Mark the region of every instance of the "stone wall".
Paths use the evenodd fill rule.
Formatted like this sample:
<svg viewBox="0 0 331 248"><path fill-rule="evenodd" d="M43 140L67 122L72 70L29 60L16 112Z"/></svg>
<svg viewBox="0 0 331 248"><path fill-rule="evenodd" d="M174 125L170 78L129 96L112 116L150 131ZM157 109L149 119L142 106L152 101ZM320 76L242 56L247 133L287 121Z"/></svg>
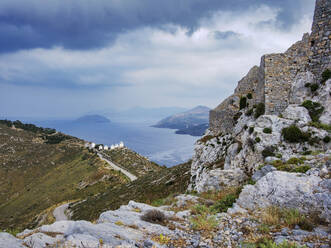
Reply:
<svg viewBox="0 0 331 248"><path fill-rule="evenodd" d="M327 68L331 69L331 55L330 57L331 49L331 16L331 0L317 0L315 9L311 35L310 38L311 52L309 64L311 70L315 75L320 80L321 73Z"/></svg>
<svg viewBox="0 0 331 248"><path fill-rule="evenodd" d="M297 73L307 70L309 51L309 34L304 34L302 41L300 41L291 46L285 53L263 55L261 63L261 67L263 67L264 73L264 82L265 100L266 114L275 114L277 115L283 112L284 109L288 106L289 102L289 96L293 80L296 77Z"/></svg>

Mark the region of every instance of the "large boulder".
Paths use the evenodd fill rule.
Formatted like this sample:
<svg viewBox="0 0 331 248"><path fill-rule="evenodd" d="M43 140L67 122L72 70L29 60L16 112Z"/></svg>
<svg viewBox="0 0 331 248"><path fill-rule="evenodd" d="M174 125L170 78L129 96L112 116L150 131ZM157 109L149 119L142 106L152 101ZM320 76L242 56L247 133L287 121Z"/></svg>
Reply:
<svg viewBox="0 0 331 248"><path fill-rule="evenodd" d="M22 241L16 238L10 234L8 233L0 232L0 248L25 248L22 243L23 243Z"/></svg>
<svg viewBox="0 0 331 248"><path fill-rule="evenodd" d="M287 119L298 121L299 125L305 125L311 122L311 118L307 109L304 107L296 105L290 105L284 110L283 115L283 117Z"/></svg>
<svg viewBox="0 0 331 248"><path fill-rule="evenodd" d="M248 185L244 187L237 201L237 205L242 208L253 211L260 208L265 208L269 206L277 206L287 208L295 208L306 213L318 213L320 218L329 223L331 222L331 199L330 195L331 187L331 179L323 179L317 176L298 173L291 173L280 171L275 171L267 174L263 177L254 185Z"/></svg>

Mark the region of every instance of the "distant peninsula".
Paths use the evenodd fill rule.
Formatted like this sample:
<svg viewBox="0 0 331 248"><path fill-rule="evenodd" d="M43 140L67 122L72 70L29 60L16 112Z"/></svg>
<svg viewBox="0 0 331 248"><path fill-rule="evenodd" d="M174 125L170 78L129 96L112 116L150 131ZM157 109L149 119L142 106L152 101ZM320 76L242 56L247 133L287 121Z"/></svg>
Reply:
<svg viewBox="0 0 331 248"><path fill-rule="evenodd" d="M209 127L209 113L210 109L205 106L198 106L194 108L187 111L172 115L163 119L152 127L162 128L177 129L176 134L188 134L194 136L202 136L207 128Z"/></svg>

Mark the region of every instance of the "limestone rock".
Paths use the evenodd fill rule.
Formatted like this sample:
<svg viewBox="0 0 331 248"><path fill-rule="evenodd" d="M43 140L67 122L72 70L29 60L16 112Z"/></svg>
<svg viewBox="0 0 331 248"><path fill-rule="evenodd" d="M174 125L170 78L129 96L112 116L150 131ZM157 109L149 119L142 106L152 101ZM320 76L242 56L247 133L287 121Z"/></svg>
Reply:
<svg viewBox="0 0 331 248"><path fill-rule="evenodd" d="M284 110L283 115L283 117L287 119L298 121L298 124L302 126L307 124L312 121L311 120L308 110L304 107L296 105L290 105Z"/></svg>
<svg viewBox="0 0 331 248"><path fill-rule="evenodd" d="M297 74L297 75L293 81L290 93L290 103L295 104L300 104L304 101L310 99L310 91L309 87L305 87L306 84L309 83L311 84L315 82L315 78L313 74L311 72L307 71L306 72L302 72Z"/></svg>
<svg viewBox="0 0 331 248"><path fill-rule="evenodd" d="M319 216L329 223L331 222L331 196L330 198L331 183L331 179L325 179L315 176L310 176L299 173L291 173L279 171L275 171L267 174L263 177L254 185L248 185L244 187L236 203L241 207L252 211L256 209L263 208L273 205L288 208L296 208L303 212L307 213L318 212Z"/></svg>
<svg viewBox="0 0 331 248"><path fill-rule="evenodd" d="M252 179L253 180L256 182L257 181L267 174L271 172L276 170L276 168L270 165L267 165L261 168L261 169L257 171L253 174Z"/></svg>
<svg viewBox="0 0 331 248"><path fill-rule="evenodd" d="M22 241L16 238L10 234L8 233L0 232L0 248L23 248L26 246L23 246Z"/></svg>
<svg viewBox="0 0 331 248"><path fill-rule="evenodd" d="M220 190L226 186L226 187L237 186L244 182L247 178L246 174L240 169L236 168L238 169L224 170L220 169L210 170L205 170L202 174L200 179L197 183L195 189L199 192L201 192L211 190Z"/></svg>

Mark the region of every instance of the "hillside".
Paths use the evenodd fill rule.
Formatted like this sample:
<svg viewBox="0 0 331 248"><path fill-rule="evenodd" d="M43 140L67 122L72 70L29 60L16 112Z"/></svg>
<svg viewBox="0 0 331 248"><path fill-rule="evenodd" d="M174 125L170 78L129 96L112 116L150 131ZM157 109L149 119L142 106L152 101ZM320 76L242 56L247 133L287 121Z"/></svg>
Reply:
<svg viewBox="0 0 331 248"><path fill-rule="evenodd" d="M107 158L116 164L127 170L138 177L146 174L150 172L153 172L161 170L160 166L135 152L125 147L125 148L120 149L116 149L104 151L103 152L104 157Z"/></svg>
<svg viewBox="0 0 331 248"><path fill-rule="evenodd" d="M67 201L77 201L96 194L100 194L111 188L117 187L128 182L127 178L119 172L111 170L105 162L101 160L95 153L84 148L84 141L58 132L53 129L46 129L37 127L31 124L24 124L20 122L0 121L0 217L0 229L32 227L36 225L53 221L51 210L60 203ZM135 164L135 168L142 168L136 172L141 176L150 169L149 165L156 170L158 166L141 157ZM125 159L130 162L130 157L133 153L136 159L137 155L127 149ZM125 161L114 158L117 162L121 163ZM125 164L128 169L129 164Z"/></svg>
<svg viewBox="0 0 331 248"><path fill-rule="evenodd" d="M73 214L72 219L77 220L83 219L86 220L95 220L104 211L112 209L116 209L123 205L127 204L131 200L133 200L150 204L160 204L165 203L159 200L173 194L177 194L184 193L186 190L189 182L190 174L190 162L169 168L163 168L160 170L152 172L140 177L134 181L116 188L115 189L111 188L102 194L89 197L86 201L76 204L71 204L70 209Z"/></svg>
<svg viewBox="0 0 331 248"><path fill-rule="evenodd" d="M210 108L203 106L198 106L194 108L187 111L172 115L163 119L153 126L155 127L162 128L179 129L176 133L181 134L189 134L195 136L200 136L205 132L204 126L208 126L209 118L209 114Z"/></svg>

